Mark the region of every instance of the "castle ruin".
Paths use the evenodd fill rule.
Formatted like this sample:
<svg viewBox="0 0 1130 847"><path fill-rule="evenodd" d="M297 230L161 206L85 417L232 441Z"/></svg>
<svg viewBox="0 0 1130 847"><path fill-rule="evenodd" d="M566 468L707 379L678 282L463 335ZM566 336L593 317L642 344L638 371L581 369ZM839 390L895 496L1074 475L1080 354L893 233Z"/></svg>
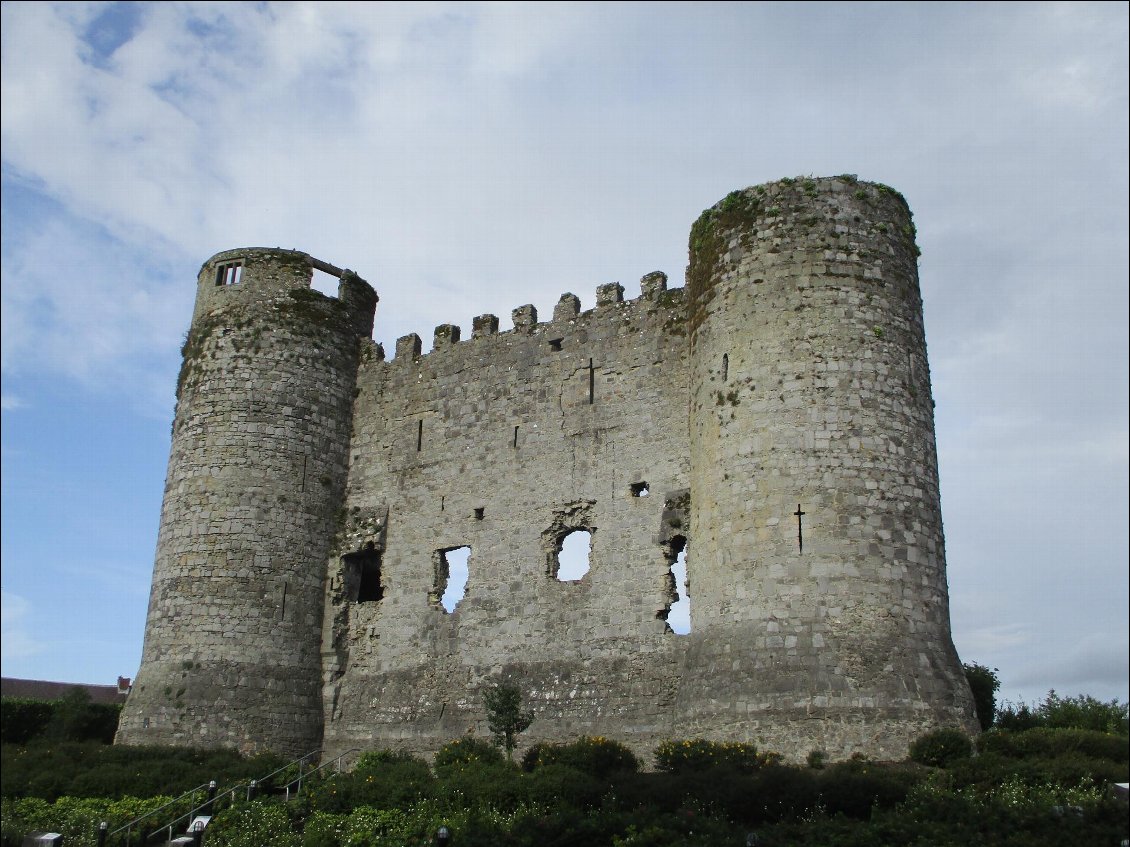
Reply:
<svg viewBox="0 0 1130 847"><path fill-rule="evenodd" d="M428 354L415 334L399 339L391 361L371 338L377 295L363 279L297 251L255 248L222 252L203 264L182 368L141 667L121 719L119 743L218 746L289 753L391 747L426 753L469 731L486 734L482 691L500 680L516 682L537 717L522 741L565 741L587 733L615 738L646 754L671 737L748 741L798 761L810 751L902 759L911 739L940 725L975 730L972 699L951 639L930 384L911 214L897 191L847 177L785 180L734 192L702 214L691 230L686 288L668 288L663 273L646 275L638 299L625 301L619 284L600 286L592 311L565 293L546 321L529 305L514 310L509 332L491 314L475 317L469 339L454 325L438 326ZM671 566L685 549L692 632L676 635L665 620L676 597ZM589 570L581 579L560 579L558 555L566 535L591 532ZM470 547L466 593L451 613L439 602L449 579L448 552ZM341 278L336 299L309 288L314 269Z"/></svg>

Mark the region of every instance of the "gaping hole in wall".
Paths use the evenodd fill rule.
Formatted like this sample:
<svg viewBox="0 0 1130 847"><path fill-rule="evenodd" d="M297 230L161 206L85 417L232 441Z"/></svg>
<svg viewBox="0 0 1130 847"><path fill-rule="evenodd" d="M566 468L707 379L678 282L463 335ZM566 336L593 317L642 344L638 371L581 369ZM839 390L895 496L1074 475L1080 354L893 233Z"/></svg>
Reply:
<svg viewBox="0 0 1130 847"><path fill-rule="evenodd" d="M347 596L354 602L362 603L380 601L384 595L381 568L381 553L370 544L363 550L343 556Z"/></svg>
<svg viewBox="0 0 1130 847"><path fill-rule="evenodd" d="M577 581L584 577L590 569L591 540L592 536L590 531L579 529L570 532L562 537L556 558L554 576L558 581L567 582Z"/></svg>
<svg viewBox="0 0 1130 847"><path fill-rule="evenodd" d="M448 613L452 613L465 595L468 576L468 565L471 548L467 546L437 550L433 556L435 568L435 585L430 596L433 603L439 605Z"/></svg>
<svg viewBox="0 0 1130 847"><path fill-rule="evenodd" d="M647 481L640 481L642 482L633 483L630 487L632 496L637 497L647 497L649 494L649 487Z"/></svg>
<svg viewBox="0 0 1130 847"><path fill-rule="evenodd" d="M311 288L329 297L334 298L338 297L338 289L340 282L339 278L323 271L314 268L311 280Z"/></svg>
<svg viewBox="0 0 1130 847"><path fill-rule="evenodd" d="M215 284L219 287L238 284L241 280L243 263L241 259L233 262L224 263L217 266L216 279Z"/></svg>
<svg viewBox="0 0 1130 847"><path fill-rule="evenodd" d="M684 635L690 633L690 606L686 567L687 553L687 539L683 536L675 534L664 546L670 568L666 576L668 604L656 616L666 621L668 626L675 634Z"/></svg>
<svg viewBox="0 0 1130 847"><path fill-rule="evenodd" d="M549 346L551 351L558 352L562 350L562 345L563 339L559 338L557 339L552 339L548 341Z"/></svg>

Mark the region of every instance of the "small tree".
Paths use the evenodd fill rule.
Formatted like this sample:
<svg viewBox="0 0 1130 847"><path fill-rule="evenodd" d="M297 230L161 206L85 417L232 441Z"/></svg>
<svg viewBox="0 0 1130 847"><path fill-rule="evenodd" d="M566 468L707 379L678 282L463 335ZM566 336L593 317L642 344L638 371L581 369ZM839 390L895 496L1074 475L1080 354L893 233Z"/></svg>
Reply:
<svg viewBox="0 0 1130 847"><path fill-rule="evenodd" d="M515 684L503 683L484 693L484 699L488 720L488 726L497 746L503 747L511 760L516 745L516 737L530 726L533 720L533 712L524 712L521 708L521 692Z"/></svg>
<svg viewBox="0 0 1130 847"><path fill-rule="evenodd" d="M1000 681L997 670L982 666L976 663L967 663L963 665L966 677L972 691L978 720L982 731L987 730L993 725L996 713L996 703L995 696L1000 686Z"/></svg>

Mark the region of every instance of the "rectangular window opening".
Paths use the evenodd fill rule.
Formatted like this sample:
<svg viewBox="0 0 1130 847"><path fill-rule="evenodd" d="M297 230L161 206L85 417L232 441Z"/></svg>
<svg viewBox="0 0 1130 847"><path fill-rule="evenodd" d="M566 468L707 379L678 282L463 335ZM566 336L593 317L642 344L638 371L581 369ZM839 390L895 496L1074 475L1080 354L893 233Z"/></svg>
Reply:
<svg viewBox="0 0 1130 847"><path fill-rule="evenodd" d="M380 551L369 545L365 549L343 556L346 591L347 597L356 603L375 602L382 600L384 595L384 588L382 576L382 559Z"/></svg>
<svg viewBox="0 0 1130 847"><path fill-rule="evenodd" d="M416 452L420 452L422 448L422 439L423 423L422 419L418 421L417 433L416 448Z"/></svg>
<svg viewBox="0 0 1130 847"><path fill-rule="evenodd" d="M470 546L465 545L457 548L443 548L436 551L433 555L435 574L435 583L429 596L433 605L440 607L448 614L453 612L466 595L469 570Z"/></svg>
<svg viewBox="0 0 1130 847"><path fill-rule="evenodd" d="M215 283L217 287L221 287L240 284L243 264L242 260L230 262L221 264L217 266L216 279Z"/></svg>
<svg viewBox="0 0 1130 847"><path fill-rule="evenodd" d="M667 631L676 635L687 635L691 630L689 590L689 581L687 571L687 540L685 536L675 535L663 546L668 565L668 571L666 575L666 601L663 607L657 612L656 617L665 622Z"/></svg>

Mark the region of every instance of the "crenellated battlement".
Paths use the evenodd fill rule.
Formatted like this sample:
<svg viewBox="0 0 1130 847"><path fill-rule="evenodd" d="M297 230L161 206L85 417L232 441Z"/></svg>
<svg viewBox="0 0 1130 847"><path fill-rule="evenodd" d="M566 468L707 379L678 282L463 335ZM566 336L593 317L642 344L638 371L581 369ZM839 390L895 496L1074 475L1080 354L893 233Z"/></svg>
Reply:
<svg viewBox="0 0 1130 847"><path fill-rule="evenodd" d="M436 353L451 355L453 350L470 349L469 345L494 339L505 343L512 338L544 335L555 351L574 346L578 336L583 336L594 322L613 321L639 326L653 322L657 329L682 334L680 323L685 311L685 291L681 288L667 289L667 275L659 270L641 277L641 296L624 301L624 287L619 283L602 284L596 288L596 306L582 312L580 298L570 292L562 294L554 308L551 321L539 322L537 309L532 303L517 307L511 313L513 329L499 332L499 318L491 313L473 317L471 336L463 340L461 326L454 324L441 324L434 329L431 350L425 354L421 337L414 332L397 339L394 357L389 361L400 365L419 364Z"/></svg>

